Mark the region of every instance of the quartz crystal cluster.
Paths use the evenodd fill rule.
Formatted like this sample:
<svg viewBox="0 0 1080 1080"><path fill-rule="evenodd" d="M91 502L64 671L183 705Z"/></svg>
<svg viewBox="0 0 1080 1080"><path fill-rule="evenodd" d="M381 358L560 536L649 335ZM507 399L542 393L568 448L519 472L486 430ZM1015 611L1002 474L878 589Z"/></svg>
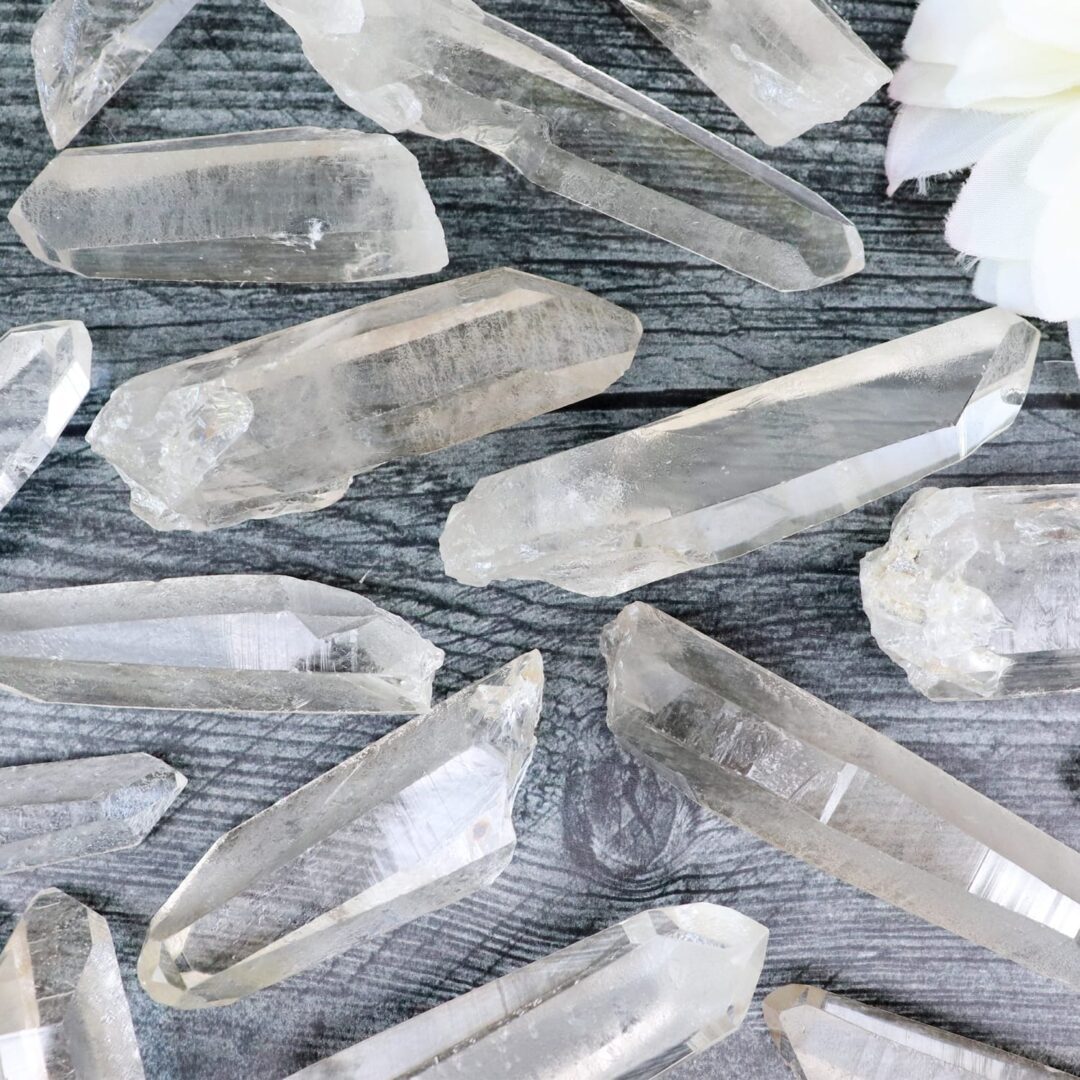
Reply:
<svg viewBox="0 0 1080 1080"><path fill-rule="evenodd" d="M616 380L629 367L642 332L636 316L585 291L508 269L499 269L403 294L135 377L117 389L87 436L94 450L110 461L132 489L132 510L156 528L204 530L287 513L321 509L342 498L356 475L395 459L424 454L480 436L596 394Z"/></svg>
<svg viewBox="0 0 1080 1080"><path fill-rule="evenodd" d="M888 545L864 557L861 573L863 602L875 637L883 650L907 671L911 684L932 699L981 699L1080 689L1080 486L924 489L911 498L896 519Z"/></svg>
<svg viewBox="0 0 1080 1080"><path fill-rule="evenodd" d="M1040 334L1023 319L992 309L737 392L641 428L486 477L450 513L440 542L446 572L471 586L506 579L542 580L590 596L614 595L663 578L730 559L843 514L958 461L1010 426L1026 397Z"/></svg>
<svg viewBox="0 0 1080 1080"><path fill-rule="evenodd" d="M287 129L68 150L52 160L14 206L8 218L32 254L50 265L88 277L261 282L351 282L437 273L449 261L443 231L413 155L392 136L316 128Z"/></svg>
<svg viewBox="0 0 1080 1080"><path fill-rule="evenodd" d="M549 43L483 11L473 0L325 0L313 6L308 0L266 0L298 33L311 62L345 102L393 133L408 130L442 139L465 138L498 155L539 186L680 246L781 291L814 289L860 271L864 264L862 243L852 223L821 198L750 156Z"/></svg>
<svg viewBox="0 0 1080 1080"><path fill-rule="evenodd" d="M36 700L117 707L220 711L289 712L421 712L429 707L433 675L443 662L443 653L401 618L348 591L282 576L224 575L53 589L0 595L0 685Z"/></svg>
<svg viewBox="0 0 1080 1080"><path fill-rule="evenodd" d="M872 729L649 606L636 603L625 609L604 632L603 646L609 669L608 724L623 747L697 802L782 849L878 897L1077 990L1080 986L1080 855Z"/></svg>
<svg viewBox="0 0 1080 1080"><path fill-rule="evenodd" d="M363 941L453 903L492 882L508 865L517 842L511 816L516 793L530 762L542 699L543 669L540 654L530 652L396 730L219 839L154 917L138 965L143 988L157 1001L183 1010L228 1004L312 966Z"/></svg>
<svg viewBox="0 0 1080 1080"><path fill-rule="evenodd" d="M648 910L408 1021L296 1074L295 1080L328 1080L350 1076L367 1080L465 1080L550 1080L554 1077L611 1080L653 1077L730 1036L741 1025L751 1002L763 964L768 934L763 926L730 909L707 903Z"/></svg>

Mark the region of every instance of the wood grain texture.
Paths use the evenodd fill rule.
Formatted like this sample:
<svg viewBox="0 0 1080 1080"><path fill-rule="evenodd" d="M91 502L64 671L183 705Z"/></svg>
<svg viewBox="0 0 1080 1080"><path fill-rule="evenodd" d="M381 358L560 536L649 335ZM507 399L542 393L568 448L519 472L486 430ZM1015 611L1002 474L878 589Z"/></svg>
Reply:
<svg viewBox="0 0 1080 1080"><path fill-rule="evenodd" d="M702 812L619 755L603 723L604 674L596 634L623 601L590 601L538 585L465 589L442 575L436 540L447 511L483 474L653 419L677 408L975 310L967 276L940 238L954 184L886 200L881 160L891 112L881 95L847 120L768 152L614 0L489 0L488 8L546 36L807 182L855 219L867 243L868 269L850 282L787 298L531 187L500 162L468 146L410 138L445 224L452 261L447 277L507 264L589 288L638 312L648 332L635 366L612 391L572 409L405 466L391 465L358 482L344 502L322 513L255 523L206 536L154 534L127 511L125 487L81 438L113 387L135 373L396 291L395 287L218 287L82 281L36 263L5 224L0 229L0 328L58 317L83 317L96 340L94 389L57 449L0 517L0 590L208 572L282 572L359 590L412 620L449 653L437 689L447 694L530 647L544 650L549 682L538 753L517 808L520 844L514 864L491 890L231 1008L188 1015L158 1007L139 991L132 972L147 920L217 835L397 725L398 718L232 717L51 707L0 697L0 765L145 749L186 772L192 785L144 846L125 855L0 880L0 939L37 888L59 885L106 914L115 933L149 1077L159 1080L272 1080L649 905L711 898L765 922L773 933L760 995L787 981L810 981L1074 1071L1080 1070L1080 1015L1075 994L838 883ZM1074 847L1080 847L1080 699L1071 696L984 704L929 704L873 645L859 602L857 560L882 542L907 492L726 565L655 585L636 593L879 729ZM256 0L204 0L78 141L87 144L303 124L369 127L339 103L303 60L295 38ZM1060 331L1045 343L1031 400L1012 431L937 482L1076 481L1080 398ZM8 207L52 155L34 96L28 43L39 0L0 0L0 203ZM735 1038L672 1073L672 1077L783 1080L757 1006ZM894 64L914 5L906 0L850 0L837 5L886 61Z"/></svg>

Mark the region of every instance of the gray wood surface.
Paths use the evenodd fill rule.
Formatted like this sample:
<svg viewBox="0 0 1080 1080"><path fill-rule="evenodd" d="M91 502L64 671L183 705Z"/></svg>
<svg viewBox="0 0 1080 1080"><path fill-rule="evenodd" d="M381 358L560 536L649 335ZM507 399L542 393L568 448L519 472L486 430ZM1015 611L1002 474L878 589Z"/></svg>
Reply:
<svg viewBox="0 0 1080 1080"><path fill-rule="evenodd" d="M514 864L491 890L230 1008L189 1014L161 1009L140 992L132 972L147 920L216 836L400 723L397 718L231 717L50 707L0 697L0 765L144 749L182 769L192 781L180 803L142 847L128 854L0 880L0 941L37 888L56 884L103 911L114 929L149 1077L164 1080L276 1078L647 906L704 898L729 904L769 925L773 936L757 1004L738 1036L671 1074L679 1077L778 1080L787 1075L765 1034L759 996L786 981L810 981L1074 1071L1080 1070L1080 1012L1075 994L836 882L702 812L621 757L603 723L604 674L596 634L623 601L591 601L530 584L470 590L442 576L436 541L447 510L485 473L651 420L677 408L977 309L965 273L940 237L953 183L886 199L881 160L891 111L882 97L785 148L768 152L613 0L489 0L488 8L542 34L771 161L831 199L857 222L867 243L868 269L856 279L816 292L786 298L529 186L503 164L468 146L410 138L443 218L452 258L446 277L507 264L590 288L640 314L647 336L631 373L610 392L570 410L359 481L345 500L327 511L201 535L157 535L128 513L123 484L82 442L88 423L116 384L141 371L396 291L394 285L336 288L214 287L83 281L42 266L0 225L0 328L60 317L83 317L96 340L94 389L57 449L0 517L0 590L208 572L283 572L360 590L413 621L449 652L437 689L447 694L529 647L544 650L549 680L539 751L517 807L520 844ZM989 704L928 704L874 646L858 601L857 560L884 540L905 493L732 563L649 587L638 594L879 729L1076 848L1080 846L1080 699L1071 696ZM205 0L78 141L88 144L304 124L370 126L343 107L303 60L294 36L255 0ZM1077 480L1080 398L1062 334L1055 328L1044 346L1032 398L1012 431L942 478L946 483ZM0 0L0 205L9 206L52 154L33 91L28 42L41 0ZM836 5L891 64L915 5L907 0L847 0Z"/></svg>

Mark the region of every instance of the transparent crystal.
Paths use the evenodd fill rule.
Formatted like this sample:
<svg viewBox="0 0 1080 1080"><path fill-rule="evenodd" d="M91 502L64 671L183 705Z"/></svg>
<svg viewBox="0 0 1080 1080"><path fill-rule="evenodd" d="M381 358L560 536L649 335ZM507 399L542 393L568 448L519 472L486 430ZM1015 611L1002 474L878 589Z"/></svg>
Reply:
<svg viewBox="0 0 1080 1080"><path fill-rule="evenodd" d="M424 454L492 432L600 392L628 369L642 332L636 316L583 290L503 268L405 293L138 376L118 388L88 433L92 448L111 462L132 489L132 510L157 529L211 529L248 520L323 508L344 496L353 477L394 459Z"/></svg>
<svg viewBox="0 0 1080 1080"><path fill-rule="evenodd" d="M1068 1074L999 1050L814 987L790 984L771 993L763 1003L765 1018L777 1046L799 1080L999 1080L1048 1080L1053 1077L1065 1078Z"/></svg>
<svg viewBox="0 0 1080 1080"><path fill-rule="evenodd" d="M54 0L38 20L31 42L39 97L45 122L56 148L66 146L146 60L199 0Z"/></svg>
<svg viewBox="0 0 1080 1080"><path fill-rule="evenodd" d="M864 557L861 574L863 601L875 637L883 650L907 671L912 685L932 699L980 699L1080 689L1080 486L924 489L911 498L896 519L888 545Z"/></svg>
<svg viewBox="0 0 1080 1080"><path fill-rule="evenodd" d="M0 1076L14 1080L143 1080L144 1073L112 939L104 918L58 890L50 889L35 897L17 925L0 958Z"/></svg>
<svg viewBox="0 0 1080 1080"><path fill-rule="evenodd" d="M301 36L307 58L346 103L391 131L409 130L442 139L464 138L500 156L535 184L691 251L774 288L789 291L815 288L857 273L864 266L863 245L852 223L817 195L736 148L544 40L488 14L470 0L362 0L325 0L314 8L305 0L266 0Z"/></svg>
<svg viewBox="0 0 1080 1080"><path fill-rule="evenodd" d="M1025 399L1040 334L1021 318L993 309L742 390L644 427L486 477L450 513L440 544L447 573L466 584L483 585L502 579L542 580L587 595L614 595L663 578L730 559L850 511L958 461L1010 426Z"/></svg>
<svg viewBox="0 0 1080 1080"><path fill-rule="evenodd" d="M1080 990L1080 855L877 732L646 604L633 604L606 628L602 642L609 669L608 723L622 747L696 801L779 848L882 899L1047 976Z"/></svg>
<svg viewBox="0 0 1080 1080"><path fill-rule="evenodd" d="M279 282L347 282L407 277L438 272L448 261L443 231L413 155L392 136L305 127L67 150L53 159L13 206L8 219L33 255L47 264L88 277L171 280Z"/></svg>
<svg viewBox="0 0 1080 1080"><path fill-rule="evenodd" d="M15 766L0 769L0 875L136 847L147 837L187 784L185 776L148 754L130 754Z"/></svg>
<svg viewBox="0 0 1080 1080"><path fill-rule="evenodd" d="M296 1080L361 1077L365 1080L450 1080L551 1080L555 1078L599 1080L647 1080L730 1036L741 1025L751 1002L764 960L768 932L765 927L734 911L708 902L649 910L416 1017L296 1074Z"/></svg>
<svg viewBox="0 0 1080 1080"><path fill-rule="evenodd" d="M220 838L180 885L152 921L139 962L139 977L146 991L159 1002L182 1009L229 1004L371 938L455 902L494 881L511 860L516 841L511 817L515 795L530 762L542 698L543 670L539 652L523 656L398 729Z"/></svg>
<svg viewBox="0 0 1080 1080"><path fill-rule="evenodd" d="M429 708L432 680L445 655L401 618L348 591L282 576L222 575L51 589L0 595L0 685L35 700L116 707L211 711L295 712L419 712Z"/></svg>
<svg viewBox="0 0 1080 1080"><path fill-rule="evenodd" d="M817 125L842 119L892 77L890 71L824 0L622 0L626 7L735 112L765 142L778 147Z"/></svg>

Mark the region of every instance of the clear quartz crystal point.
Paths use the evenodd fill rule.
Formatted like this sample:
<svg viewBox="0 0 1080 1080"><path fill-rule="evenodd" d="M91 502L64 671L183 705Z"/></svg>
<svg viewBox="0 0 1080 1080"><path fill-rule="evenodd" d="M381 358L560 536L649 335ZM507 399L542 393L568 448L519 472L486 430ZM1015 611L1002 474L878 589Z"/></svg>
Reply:
<svg viewBox="0 0 1080 1080"><path fill-rule="evenodd" d="M287 577L266 575L222 575L51 589L0 595L0 685L35 700L115 707L208 711L390 713L422 712L430 706L432 680L445 655L401 618L349 591Z"/></svg>
<svg viewBox="0 0 1080 1080"><path fill-rule="evenodd" d="M517 840L511 818L514 800L531 758L542 699L543 669L539 652L523 656L403 726L220 838L180 885L152 921L138 965L141 984L155 1000L182 1010L229 1004L380 934L455 902L494 881L509 863Z"/></svg>
<svg viewBox="0 0 1080 1080"><path fill-rule="evenodd" d="M790 984L771 993L763 1003L764 1016L775 1043L798 1080L1047 1080L1068 1077L1066 1073L999 1050L814 987Z"/></svg>
<svg viewBox="0 0 1080 1080"><path fill-rule="evenodd" d="M907 671L911 684L931 699L985 699L1080 689L1080 485L925 489L913 495L896 519L888 544L863 558L861 573L863 603L879 646Z"/></svg>
<svg viewBox="0 0 1080 1080"><path fill-rule="evenodd" d="M0 338L0 509L6 505L52 450L89 390L92 348L90 337L83 323L76 321L60 321L11 329Z"/></svg>
<svg viewBox="0 0 1080 1080"><path fill-rule="evenodd" d="M321 509L342 498L356 475L395 459L424 454L480 436L599 393L626 372L641 337L641 325L633 314L580 289L505 268L415 290L135 377L117 389L88 434L93 450L111 462L132 490L132 511L156 528L204 530L282 514Z"/></svg>
<svg viewBox="0 0 1080 1080"><path fill-rule="evenodd" d="M144 1072L112 938L104 918L55 888L36 895L23 915L0 956L0 1076L14 1080L143 1080Z"/></svg>
<svg viewBox="0 0 1080 1080"><path fill-rule="evenodd" d="M466 139L500 156L535 184L670 242L781 291L809 290L857 273L864 265L862 242L853 224L817 195L754 158L544 40L488 14L470 0L334 0L313 7L304 0L266 0L301 36L307 58L346 103L392 132L411 131L441 139Z"/></svg>
<svg viewBox="0 0 1080 1080"><path fill-rule="evenodd" d="M1018 317L993 309L730 394L650 425L486 477L450 513L440 544L447 574L466 584L481 585L504 579L542 580L590 596L616 595L652 581L728 560L853 510L962 459L1011 425L1026 395L1040 338L1035 328Z"/></svg>
<svg viewBox="0 0 1080 1080"><path fill-rule="evenodd" d="M609 668L608 723L622 747L700 804L781 849L900 908L988 948L1039 973L1080 989L1080 855L872 729L646 604L629 605L603 633L603 647Z"/></svg>
<svg viewBox="0 0 1080 1080"><path fill-rule="evenodd" d="M778 147L819 124L840 120L875 93L891 76L891 72L824 0L622 0L626 7L741 118L764 142Z"/></svg>
<svg viewBox="0 0 1080 1080"><path fill-rule="evenodd" d="M327 1080L350 1077L366 1080L482 1080L571 1080L648 1080L728 1037L742 1024L763 966L768 933L764 926L732 910L706 902L646 911L427 1012L297 1073L294 1080Z"/></svg>
<svg viewBox="0 0 1080 1080"><path fill-rule="evenodd" d="M303 127L67 150L53 159L13 206L8 219L32 254L47 264L87 277L195 281L287 282L349 282L409 277L437 272L449 261L443 231L414 156L392 136Z"/></svg>
<svg viewBox="0 0 1080 1080"><path fill-rule="evenodd" d="M136 753L0 768L0 875L136 847L147 837L187 784L185 776L148 754Z"/></svg>
<svg viewBox="0 0 1080 1080"><path fill-rule="evenodd" d="M53 0L37 22L32 41L37 87L43 115L52 140L58 149L65 147L149 57L199 0Z"/></svg>

